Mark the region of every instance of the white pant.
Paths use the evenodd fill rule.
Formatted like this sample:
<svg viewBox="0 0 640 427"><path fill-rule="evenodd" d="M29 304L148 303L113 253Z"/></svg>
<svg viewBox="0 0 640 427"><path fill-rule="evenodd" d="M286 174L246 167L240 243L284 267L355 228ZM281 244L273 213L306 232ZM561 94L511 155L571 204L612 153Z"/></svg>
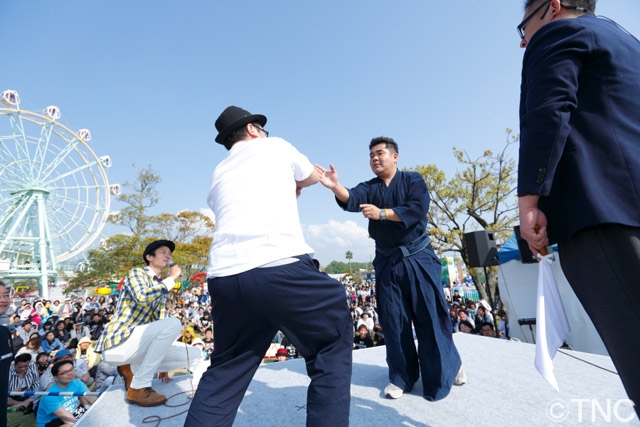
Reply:
<svg viewBox="0 0 640 427"><path fill-rule="evenodd" d="M179 368L185 368L200 361L203 353L198 348L175 341L180 334L182 329L180 321L175 318L166 318L148 324L137 326L127 340L116 346L103 351L103 359L107 362L116 365L130 364L134 376L131 384L131 388L139 389L151 386L153 376L158 372L165 372Z"/></svg>

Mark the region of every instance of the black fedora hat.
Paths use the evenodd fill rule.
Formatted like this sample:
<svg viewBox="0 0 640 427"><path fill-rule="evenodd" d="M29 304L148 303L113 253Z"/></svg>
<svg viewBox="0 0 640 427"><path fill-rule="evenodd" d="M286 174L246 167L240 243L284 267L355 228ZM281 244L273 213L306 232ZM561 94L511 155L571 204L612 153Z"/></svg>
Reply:
<svg viewBox="0 0 640 427"><path fill-rule="evenodd" d="M143 259L146 263L147 261L146 256L152 253L157 249L160 247L165 246L169 248L172 253L175 249L175 243L169 240L156 240L151 243L146 247L144 252L143 255Z"/></svg>
<svg viewBox="0 0 640 427"><path fill-rule="evenodd" d="M223 111L215 122L215 126L219 133L215 139L216 142L224 144L229 136L236 130L250 123L258 123L264 127L267 121L266 116L258 114L253 114L237 106L229 106Z"/></svg>

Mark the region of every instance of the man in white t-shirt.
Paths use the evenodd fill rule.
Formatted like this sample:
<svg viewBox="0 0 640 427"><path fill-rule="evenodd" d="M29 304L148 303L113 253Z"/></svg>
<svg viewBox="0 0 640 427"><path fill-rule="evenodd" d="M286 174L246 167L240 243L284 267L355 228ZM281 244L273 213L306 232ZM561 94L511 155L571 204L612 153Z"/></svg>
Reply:
<svg viewBox="0 0 640 427"><path fill-rule="evenodd" d="M220 115L215 124L219 133L215 140L229 150L228 156L215 168L207 201L215 214L216 226L209 255L208 282L215 328L215 350L211 357L211 366L202 376L185 422L187 426L231 425L247 388L255 372L278 330L282 331L306 360L308 374L311 379L307 396L307 426L349 426L352 326L342 284L317 270L310 255L314 251L305 243L299 218L296 197L303 188L317 183L320 176L308 159L289 143L281 138L269 137L264 129L267 119L264 115L254 115L238 107L230 106Z"/></svg>

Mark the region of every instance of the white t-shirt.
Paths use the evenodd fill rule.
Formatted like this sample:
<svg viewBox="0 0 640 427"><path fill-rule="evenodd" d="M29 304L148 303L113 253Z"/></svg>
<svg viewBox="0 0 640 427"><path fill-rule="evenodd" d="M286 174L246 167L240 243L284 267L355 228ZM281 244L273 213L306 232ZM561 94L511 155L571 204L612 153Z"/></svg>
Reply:
<svg viewBox="0 0 640 427"><path fill-rule="evenodd" d="M306 157L284 139L271 137L238 142L233 146L228 155L214 170L207 201L215 215L215 229L209 255L208 277L222 277L237 274L276 261L303 254L312 254L314 250L305 243L299 219L296 196L296 181L301 181L309 177L313 171L313 166Z"/></svg>

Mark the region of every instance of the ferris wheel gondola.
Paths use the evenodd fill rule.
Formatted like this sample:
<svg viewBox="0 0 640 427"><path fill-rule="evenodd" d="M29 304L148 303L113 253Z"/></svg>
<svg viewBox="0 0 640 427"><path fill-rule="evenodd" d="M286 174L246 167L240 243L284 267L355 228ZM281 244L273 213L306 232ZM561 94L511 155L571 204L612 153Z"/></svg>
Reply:
<svg viewBox="0 0 640 427"><path fill-rule="evenodd" d="M7 90L0 95L0 99L6 108L0 108L0 274L6 277L39 277L42 291L45 295L49 276L55 276L61 262L72 259L90 246L100 235L109 215L110 196L121 191L118 184L109 184L105 169L111 166L110 156L98 157L89 145L91 134L88 129L81 129L75 132L59 122L61 115L60 108L53 105L46 107L41 114L21 109L17 91Z"/></svg>

